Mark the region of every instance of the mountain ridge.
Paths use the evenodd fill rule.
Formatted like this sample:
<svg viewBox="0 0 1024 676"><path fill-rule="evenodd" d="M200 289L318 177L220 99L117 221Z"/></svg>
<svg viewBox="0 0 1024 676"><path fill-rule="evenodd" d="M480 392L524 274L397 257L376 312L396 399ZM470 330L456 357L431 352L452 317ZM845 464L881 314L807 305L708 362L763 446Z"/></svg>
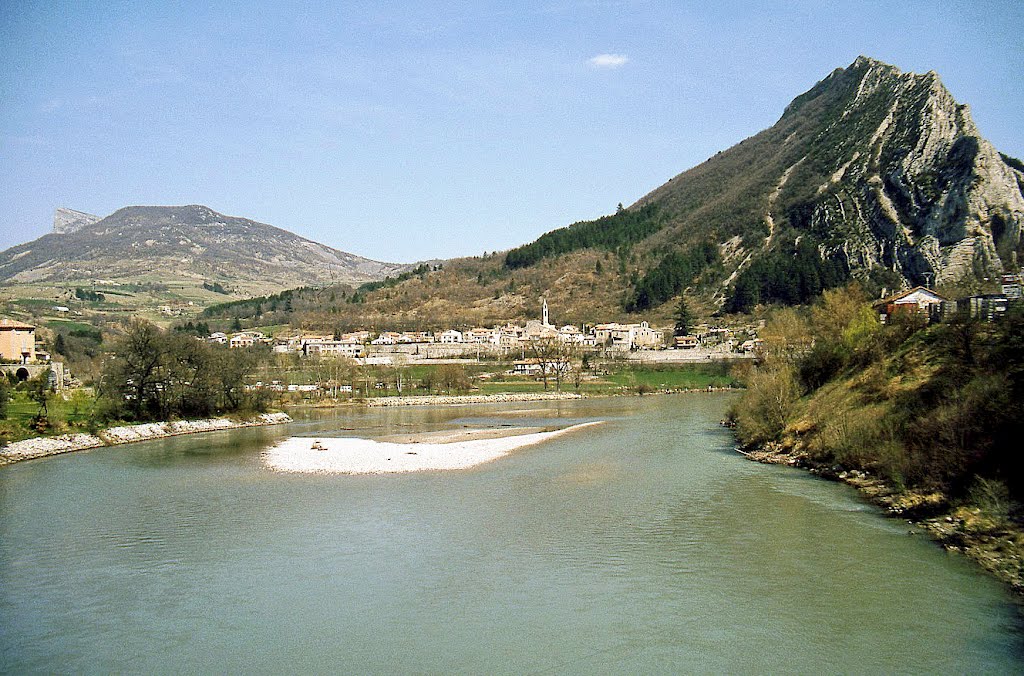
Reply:
<svg viewBox="0 0 1024 676"><path fill-rule="evenodd" d="M60 207L55 210L52 233L63 234L76 231L101 220L101 217L91 214L63 207Z"/></svg>
<svg viewBox="0 0 1024 676"><path fill-rule="evenodd" d="M171 277L245 285L254 289L278 290L289 287L345 283L358 285L404 271L409 265L378 262L323 245L280 228L241 217L225 216L204 205L176 206L126 206L103 218L91 221L88 214L62 208L55 216L55 232L0 252L0 279L8 283L54 282L68 283L80 280Z"/></svg>

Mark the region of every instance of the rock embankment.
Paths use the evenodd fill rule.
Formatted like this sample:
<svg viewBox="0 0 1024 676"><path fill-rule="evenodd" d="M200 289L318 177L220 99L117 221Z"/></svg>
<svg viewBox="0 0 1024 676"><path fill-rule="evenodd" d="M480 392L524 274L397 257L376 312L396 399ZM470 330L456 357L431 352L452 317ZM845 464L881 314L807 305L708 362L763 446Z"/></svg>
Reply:
<svg viewBox="0 0 1024 676"><path fill-rule="evenodd" d="M292 419L286 413L266 413L247 420L238 421L223 418L155 423L113 427L99 432L95 435L82 433L28 439L12 443L0 450L0 465L104 446L117 445L159 438L212 431L289 423Z"/></svg>
<svg viewBox="0 0 1024 676"><path fill-rule="evenodd" d="M538 393L509 393L486 395L458 395L446 396L434 395L389 397L371 398L366 401L366 406L406 406L460 404L493 403L582 399L583 395L566 392L548 392Z"/></svg>
<svg viewBox="0 0 1024 676"><path fill-rule="evenodd" d="M849 485L859 490L869 501L885 510L891 516L919 520L942 512L947 506L945 497L938 492L924 492L898 489L882 478L864 470L848 469L838 465L816 461L806 453L776 442L769 442L752 450L736 449L750 460L761 463L786 465L803 469L823 478Z"/></svg>

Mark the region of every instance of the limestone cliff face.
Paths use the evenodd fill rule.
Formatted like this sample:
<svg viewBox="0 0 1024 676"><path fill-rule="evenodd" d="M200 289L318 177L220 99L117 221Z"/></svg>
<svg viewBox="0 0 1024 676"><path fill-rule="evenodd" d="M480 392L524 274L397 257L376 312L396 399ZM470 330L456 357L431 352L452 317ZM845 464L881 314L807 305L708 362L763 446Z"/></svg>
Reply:
<svg viewBox="0 0 1024 676"><path fill-rule="evenodd" d="M968 277L993 277L1018 264L1024 213L1023 174L1007 164L991 144L980 136L967 107L956 102L933 72L918 76L862 57L844 71L838 71L829 78L857 85L838 116L820 132L820 139L836 145L837 151L826 158L825 168L834 170L802 206L802 215L792 225L819 233L827 246L842 253L855 273L880 265L892 269L912 283L932 274L939 283ZM824 86L837 86L826 79Z"/></svg>
<svg viewBox="0 0 1024 676"><path fill-rule="evenodd" d="M916 74L861 56L848 67L838 69L791 103L776 125L748 139L669 181L633 205L658 204L673 224L653 238L651 250L707 237L720 244L726 266L726 285L757 258L791 246L802 237L812 237L823 257L841 262L854 277L880 277L907 285L993 277L1024 262L1021 231L1024 217L1024 165L1002 155L980 135L966 106L957 103L934 72Z"/></svg>

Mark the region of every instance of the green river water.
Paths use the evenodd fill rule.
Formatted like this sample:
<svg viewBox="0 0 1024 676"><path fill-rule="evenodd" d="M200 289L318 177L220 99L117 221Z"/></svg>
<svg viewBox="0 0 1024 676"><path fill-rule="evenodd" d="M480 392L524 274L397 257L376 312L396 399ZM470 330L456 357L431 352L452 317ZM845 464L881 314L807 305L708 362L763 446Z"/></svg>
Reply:
<svg viewBox="0 0 1024 676"><path fill-rule="evenodd" d="M718 426L730 396L702 394L553 403L343 410L285 426L181 437L49 458L0 468L0 672L9 673L779 673L1020 673L1024 664L1024 621L1008 593L957 555L945 553L904 522L885 518L849 489L788 468L756 465L733 453L731 435ZM553 421L607 421L467 471L377 476L275 474L263 466L260 452L287 435L365 436L471 426L546 424Z"/></svg>

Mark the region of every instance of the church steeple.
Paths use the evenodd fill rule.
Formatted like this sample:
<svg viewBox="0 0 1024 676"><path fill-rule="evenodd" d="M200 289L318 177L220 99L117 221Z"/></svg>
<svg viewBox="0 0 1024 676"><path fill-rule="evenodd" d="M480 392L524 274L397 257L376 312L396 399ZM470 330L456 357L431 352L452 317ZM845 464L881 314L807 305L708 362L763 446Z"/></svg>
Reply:
<svg viewBox="0 0 1024 676"><path fill-rule="evenodd" d="M549 316L548 305L546 301L546 298L542 298L542 326L549 326Z"/></svg>

